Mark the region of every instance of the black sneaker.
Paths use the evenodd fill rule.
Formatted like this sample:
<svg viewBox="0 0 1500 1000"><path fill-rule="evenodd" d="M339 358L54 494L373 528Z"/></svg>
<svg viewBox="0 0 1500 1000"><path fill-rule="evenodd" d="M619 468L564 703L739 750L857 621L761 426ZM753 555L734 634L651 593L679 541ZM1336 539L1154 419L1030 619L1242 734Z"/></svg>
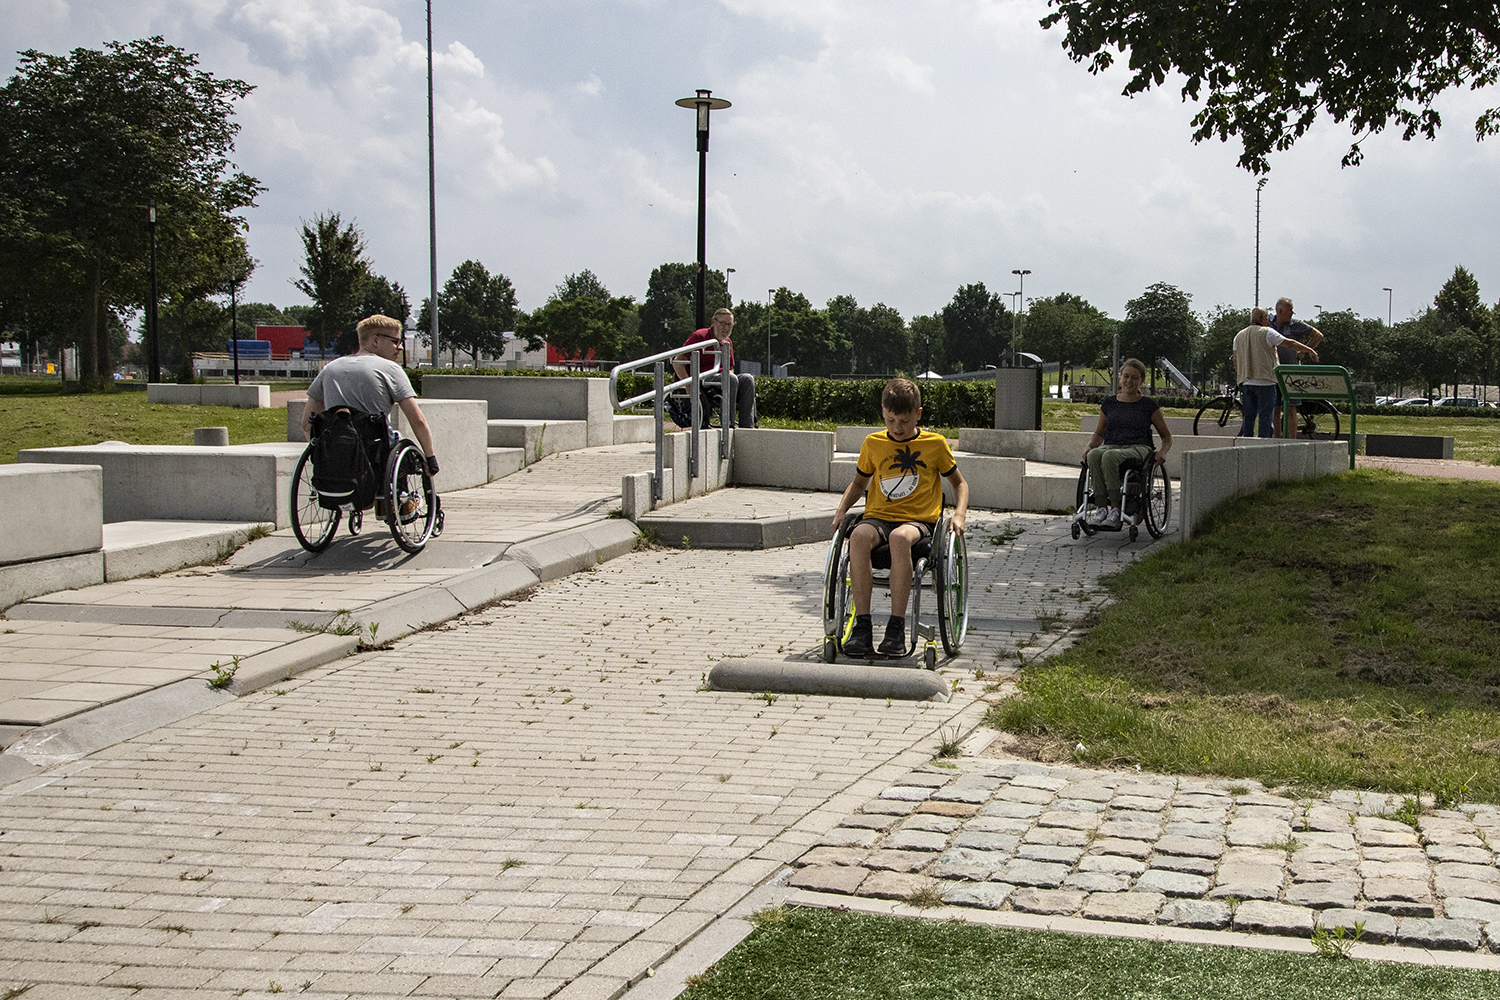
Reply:
<svg viewBox="0 0 1500 1000"><path fill-rule="evenodd" d="M874 653L872 624L868 616L861 616L856 618L850 636L842 644L842 652L847 656L855 658L871 657Z"/></svg>
<svg viewBox="0 0 1500 1000"><path fill-rule="evenodd" d="M883 640L878 647L878 651L886 656L897 657L904 656L907 652L907 646L903 619L893 618L888 623Z"/></svg>

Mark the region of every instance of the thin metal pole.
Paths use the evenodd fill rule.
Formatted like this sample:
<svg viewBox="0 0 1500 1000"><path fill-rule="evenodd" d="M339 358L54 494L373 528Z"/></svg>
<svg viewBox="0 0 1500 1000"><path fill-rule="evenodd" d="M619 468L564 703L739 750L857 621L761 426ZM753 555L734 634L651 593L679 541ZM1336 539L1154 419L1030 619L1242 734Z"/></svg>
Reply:
<svg viewBox="0 0 1500 1000"><path fill-rule="evenodd" d="M664 469L664 362L659 360L654 364L654 401L656 442L655 455L655 474L653 482L653 502L658 505L663 501L664 493L663 477Z"/></svg>
<svg viewBox="0 0 1500 1000"><path fill-rule="evenodd" d="M239 364L236 305L237 289L235 284L231 284L231 342L233 355L234 375L235 384L240 385L240 373Z"/></svg>
<svg viewBox="0 0 1500 1000"><path fill-rule="evenodd" d="M700 132L698 191L696 300L696 310L695 329L703 329L706 325L705 319L706 313L705 291L706 287L706 173L707 131Z"/></svg>
<svg viewBox="0 0 1500 1000"><path fill-rule="evenodd" d="M427 77L428 87L427 94L429 161L430 278L430 328L432 367L436 368L438 363L440 328L439 324L435 182L434 95L432 41L432 0L427 0L426 7Z"/></svg>
<svg viewBox="0 0 1500 1000"><path fill-rule="evenodd" d="M150 276L151 300L148 306L148 323L150 339L149 362L149 381L156 383L161 382L160 363L158 314L157 233L156 207L153 197L148 206L148 222L150 237Z"/></svg>
<svg viewBox="0 0 1500 1000"><path fill-rule="evenodd" d="M691 480L697 477L700 448L699 428L703 421L700 375L702 352L696 350L691 353L690 364L691 421L692 425L690 444L688 476L689 480L689 490L691 493Z"/></svg>
<svg viewBox="0 0 1500 1000"><path fill-rule="evenodd" d="M1268 179L1263 177L1257 182L1256 195L1255 265L1254 286L1254 295L1252 306L1260 306L1259 290L1260 282L1260 240L1261 192Z"/></svg>

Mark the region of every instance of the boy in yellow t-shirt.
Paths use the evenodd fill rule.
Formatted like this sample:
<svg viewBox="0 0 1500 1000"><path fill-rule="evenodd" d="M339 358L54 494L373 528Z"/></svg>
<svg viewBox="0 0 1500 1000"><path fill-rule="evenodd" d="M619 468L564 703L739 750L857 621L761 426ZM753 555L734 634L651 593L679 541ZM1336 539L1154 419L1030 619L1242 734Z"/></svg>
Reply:
<svg viewBox="0 0 1500 1000"><path fill-rule="evenodd" d="M892 608L879 653L897 657L906 654L905 617L912 579L912 545L930 537L943 508L940 476L947 478L954 490L956 502L950 521L953 532L963 533L969 489L943 436L920 429L921 395L916 383L900 377L886 384L881 401L886 430L869 435L862 446L853 481L845 491L831 524L836 532L851 506L867 493L863 518L849 535L851 588L856 614L852 633L841 648L850 657L866 657L875 653L870 606L873 587L871 551L884 541L889 543L891 558L890 585Z"/></svg>

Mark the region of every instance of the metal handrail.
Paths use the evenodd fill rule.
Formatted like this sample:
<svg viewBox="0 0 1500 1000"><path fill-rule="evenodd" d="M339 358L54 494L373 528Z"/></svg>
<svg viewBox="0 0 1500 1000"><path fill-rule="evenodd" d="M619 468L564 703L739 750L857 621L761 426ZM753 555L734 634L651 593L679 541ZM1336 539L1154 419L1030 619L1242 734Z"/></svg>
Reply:
<svg viewBox="0 0 1500 1000"><path fill-rule="evenodd" d="M664 415L666 394L683 386L689 386L691 405L691 429L688 472L690 478L697 477L700 442L699 433L702 419L701 379L721 373L722 353L717 339L708 339L614 366L609 374L609 397L613 409L622 410L641 404L650 398L654 403L655 437L655 475L652 489L653 503L663 500L664 456ZM623 373L632 372L648 365L653 366L654 386L652 390L622 401L619 397L618 378ZM730 395L726 384L721 393L720 459L728 458L730 418ZM665 380L665 362L689 355L690 376L667 384ZM711 352L716 356L714 366L705 372L700 369L704 352Z"/></svg>

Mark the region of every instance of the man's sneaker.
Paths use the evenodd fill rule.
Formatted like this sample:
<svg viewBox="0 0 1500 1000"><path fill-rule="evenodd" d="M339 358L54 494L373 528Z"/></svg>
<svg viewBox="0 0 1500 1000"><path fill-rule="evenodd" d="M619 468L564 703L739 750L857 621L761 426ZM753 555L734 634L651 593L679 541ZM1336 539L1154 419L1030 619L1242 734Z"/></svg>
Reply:
<svg viewBox="0 0 1500 1000"><path fill-rule="evenodd" d="M855 658L869 657L874 653L872 625L868 617L855 619L850 636L842 644L842 650L845 655Z"/></svg>
<svg viewBox="0 0 1500 1000"><path fill-rule="evenodd" d="M904 628L904 620L898 618L890 620L887 626L884 637L878 648L878 652L887 656L897 657L906 655L907 646Z"/></svg>
<svg viewBox="0 0 1500 1000"><path fill-rule="evenodd" d="M1102 523L1106 527L1114 529L1119 529L1122 525L1122 517L1119 508L1110 507L1106 517Z"/></svg>

